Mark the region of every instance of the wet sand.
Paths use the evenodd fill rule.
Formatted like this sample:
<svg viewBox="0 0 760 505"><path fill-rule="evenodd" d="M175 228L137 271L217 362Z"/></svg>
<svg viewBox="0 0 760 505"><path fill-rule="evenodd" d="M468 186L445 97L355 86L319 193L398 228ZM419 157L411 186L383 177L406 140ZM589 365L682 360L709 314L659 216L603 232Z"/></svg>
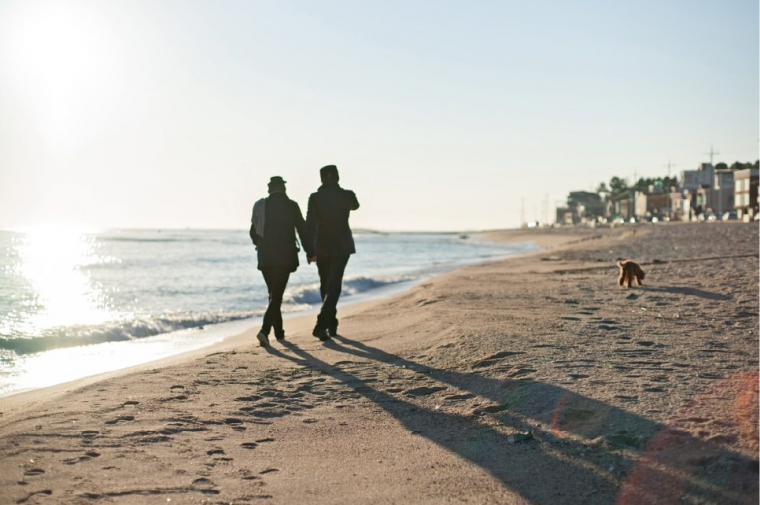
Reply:
<svg viewBox="0 0 760 505"><path fill-rule="evenodd" d="M310 336L312 316L287 322L288 341L265 350L255 346L252 332L202 351L130 370L0 399L0 503L557 503L758 503L758 229L757 224L705 223L624 227L608 230L505 232L501 239L521 240L531 235L552 249L506 261L466 268L435 278L393 298L341 310L340 336L325 345ZM619 288L614 260L627 257L641 262L647 272L643 287Z"/></svg>

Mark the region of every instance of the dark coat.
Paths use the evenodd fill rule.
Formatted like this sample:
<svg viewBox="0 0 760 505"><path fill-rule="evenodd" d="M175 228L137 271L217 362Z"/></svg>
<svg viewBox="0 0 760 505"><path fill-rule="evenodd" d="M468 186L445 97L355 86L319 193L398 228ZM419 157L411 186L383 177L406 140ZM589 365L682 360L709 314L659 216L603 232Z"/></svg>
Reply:
<svg viewBox="0 0 760 505"><path fill-rule="evenodd" d="M298 256L299 249L296 240L296 230L299 236L308 256L313 255L304 219L297 203L289 199L285 193L273 193L266 200L264 237L258 235L253 222L250 231L250 236L257 249L258 263L258 270L269 267L286 267L293 273L299 265Z"/></svg>
<svg viewBox="0 0 760 505"><path fill-rule="evenodd" d="M359 205L356 195L352 191L341 188L338 183L326 183L321 186L318 191L310 195L307 213L307 222L309 234L313 241L311 244L318 257L348 256L355 253L355 246L351 230L348 223L350 211L359 209Z"/></svg>

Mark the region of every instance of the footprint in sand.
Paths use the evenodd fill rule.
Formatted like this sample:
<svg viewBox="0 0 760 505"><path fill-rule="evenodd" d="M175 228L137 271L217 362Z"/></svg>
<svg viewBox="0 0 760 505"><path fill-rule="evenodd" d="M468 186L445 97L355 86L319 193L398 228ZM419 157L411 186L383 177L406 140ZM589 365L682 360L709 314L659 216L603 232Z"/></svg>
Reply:
<svg viewBox="0 0 760 505"><path fill-rule="evenodd" d="M225 453L225 451L223 449L219 448L214 448L216 449L212 449L206 452L208 456L209 455L224 455Z"/></svg>
<svg viewBox="0 0 760 505"><path fill-rule="evenodd" d="M585 378L589 378L590 376L586 374L574 373L568 374L568 376L571 379L576 380Z"/></svg>
<svg viewBox="0 0 760 505"><path fill-rule="evenodd" d="M123 416L119 416L116 418L105 422L105 424L112 425L116 424L120 422L127 422L135 420L134 416L126 415Z"/></svg>
<svg viewBox="0 0 760 505"><path fill-rule="evenodd" d="M709 372L700 372L697 374L698 378L705 379L715 380L722 379L723 375L719 373Z"/></svg>
<svg viewBox="0 0 760 505"><path fill-rule="evenodd" d="M446 389L446 387L438 386L440 387L420 387L407 390L403 394L406 396L424 396L432 394Z"/></svg>
<svg viewBox="0 0 760 505"><path fill-rule="evenodd" d="M180 390L184 390L186 388L182 385L173 385L175 386L171 386L170 391L175 392Z"/></svg>
<svg viewBox="0 0 760 505"><path fill-rule="evenodd" d="M159 399L160 402L165 403L163 402L178 401L183 401L188 399L189 398L185 395L179 395L172 397L168 397Z"/></svg>
<svg viewBox="0 0 760 505"><path fill-rule="evenodd" d="M253 395L249 396L238 397L233 401L244 402L255 402L263 398L260 396Z"/></svg>
<svg viewBox="0 0 760 505"><path fill-rule="evenodd" d="M449 401L454 401L470 399L475 397L475 395L471 393L464 393L466 394L461 394L449 395L445 397L444 396L444 400Z"/></svg>
<svg viewBox="0 0 760 505"><path fill-rule="evenodd" d="M82 437L87 438L92 438L96 437L99 433L99 431L91 430L85 430L80 433Z"/></svg>
<svg viewBox="0 0 760 505"><path fill-rule="evenodd" d="M665 389L660 387L645 387L644 386L643 391L648 392L655 392L660 393L665 392Z"/></svg>
<svg viewBox="0 0 760 505"><path fill-rule="evenodd" d="M637 402L638 400L638 396L617 395L613 397L622 401L633 402Z"/></svg>
<svg viewBox="0 0 760 505"><path fill-rule="evenodd" d="M518 377L536 372L536 369L528 368L518 368L509 372L506 376L512 378Z"/></svg>
<svg viewBox="0 0 760 505"><path fill-rule="evenodd" d="M637 448L641 447L642 443L641 439L635 436L631 435L625 430L621 430L615 434L604 437L606 441L615 447L619 447L626 446L630 447Z"/></svg>
<svg viewBox="0 0 760 505"><path fill-rule="evenodd" d="M259 444L252 442L246 442L248 443L244 443L240 444L241 447L245 449L254 449L259 446L257 445Z"/></svg>
<svg viewBox="0 0 760 505"><path fill-rule="evenodd" d="M141 403L138 401L127 401L122 404L122 407L131 407L139 405Z"/></svg>
<svg viewBox="0 0 760 505"><path fill-rule="evenodd" d="M268 468L258 473L261 475L278 472L280 470L276 468Z"/></svg>
<svg viewBox="0 0 760 505"><path fill-rule="evenodd" d="M63 464L72 465L86 461L96 458L100 456L100 454L94 451L90 451L85 453L85 455L75 458L71 458L63 460Z"/></svg>
<svg viewBox="0 0 760 505"><path fill-rule="evenodd" d="M36 476L44 474L45 472L43 469L39 468L33 468L24 472L24 477Z"/></svg>
<svg viewBox="0 0 760 505"><path fill-rule="evenodd" d="M37 495L43 495L50 496L54 493L53 492L52 490L39 490L41 491L36 491L31 493L24 498L18 500L16 503L25 503Z"/></svg>
<svg viewBox="0 0 760 505"><path fill-rule="evenodd" d="M498 413L503 411L508 410L508 405L504 404L500 405L495 405L489 406L484 408L483 411L489 413Z"/></svg>
<svg viewBox="0 0 760 505"><path fill-rule="evenodd" d="M496 364L500 360L507 357L518 355L525 354L525 352L519 351L501 351L485 358L477 362L470 367L473 368L478 368L487 367Z"/></svg>
<svg viewBox="0 0 760 505"><path fill-rule="evenodd" d="M215 489L215 484L211 480L202 477L194 480L191 484L191 487L199 491L204 494L211 494L215 495L220 494L219 490Z"/></svg>
<svg viewBox="0 0 760 505"><path fill-rule="evenodd" d="M239 471L242 480L261 480L261 477L254 475L248 470L241 470Z"/></svg>

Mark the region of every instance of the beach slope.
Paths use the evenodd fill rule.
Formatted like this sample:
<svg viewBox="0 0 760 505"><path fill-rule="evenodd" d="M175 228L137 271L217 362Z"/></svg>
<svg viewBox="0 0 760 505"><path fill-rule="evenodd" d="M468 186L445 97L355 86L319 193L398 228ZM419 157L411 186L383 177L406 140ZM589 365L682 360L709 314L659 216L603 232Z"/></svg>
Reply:
<svg viewBox="0 0 760 505"><path fill-rule="evenodd" d="M289 340L266 350L255 346L254 334L246 334L219 347L169 363L0 400L0 503L461 503L758 503L758 227L754 224L713 223L626 227L582 233L571 243L515 259L466 268L433 279L391 299L342 311L340 336L325 345L310 336L311 317L288 322ZM617 258L637 259L647 272L643 287L622 288L617 285Z"/></svg>

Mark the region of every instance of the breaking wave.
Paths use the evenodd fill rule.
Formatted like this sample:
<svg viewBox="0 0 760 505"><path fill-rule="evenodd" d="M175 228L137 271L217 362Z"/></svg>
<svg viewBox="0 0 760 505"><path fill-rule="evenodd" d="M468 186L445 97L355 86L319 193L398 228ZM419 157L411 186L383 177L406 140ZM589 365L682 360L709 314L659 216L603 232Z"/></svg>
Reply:
<svg viewBox="0 0 760 505"><path fill-rule="evenodd" d="M110 342L116 342L134 340L185 329L195 328L254 317L256 313L252 311L218 311L205 313L182 313L137 317L127 320L121 320L95 326L75 326L51 330L42 335L34 337L10 337L0 336L0 350L12 351L18 354L26 354L40 352L59 348L80 346Z"/></svg>
<svg viewBox="0 0 760 505"><path fill-rule="evenodd" d="M261 316L267 307L261 306L257 310L241 311L188 312L143 316L120 320L94 326L75 326L53 329L35 337L17 337L0 335L0 351L9 351L17 355L35 353L54 349L112 342L130 341L180 330L196 328ZM286 291L282 308L283 312L295 312L307 310L313 305L321 303L319 284L308 284L291 288ZM344 280L342 296L351 296L374 289L410 280L413 277L403 277L374 278L361 276Z"/></svg>
<svg viewBox="0 0 760 505"><path fill-rule="evenodd" d="M413 280L415 277L407 276L386 277L376 278L360 276L344 279L342 291L342 296L351 296L371 290L407 281ZM292 289L288 289L285 294L284 303L298 306L320 304L321 300L319 285L315 283L299 286Z"/></svg>

